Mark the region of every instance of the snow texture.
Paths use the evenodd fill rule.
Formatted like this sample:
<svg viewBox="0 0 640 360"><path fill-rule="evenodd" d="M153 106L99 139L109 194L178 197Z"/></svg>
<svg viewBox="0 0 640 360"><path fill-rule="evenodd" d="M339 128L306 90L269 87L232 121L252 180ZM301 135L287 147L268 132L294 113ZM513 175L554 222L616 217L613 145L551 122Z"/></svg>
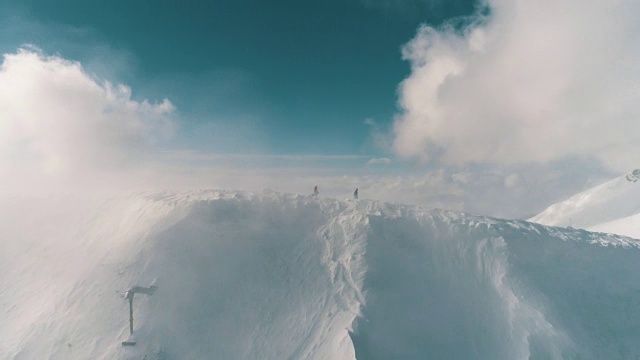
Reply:
<svg viewBox="0 0 640 360"><path fill-rule="evenodd" d="M364 200L354 201L268 192L258 193L203 191L136 194L106 199L66 196L43 199L16 197L3 200L0 213L0 333L0 359L513 359L630 359L640 355L640 243L626 237L393 204ZM158 286L154 295L134 295L134 335L129 337L126 290L134 286ZM137 346L123 348L121 341L136 340Z"/></svg>
<svg viewBox="0 0 640 360"><path fill-rule="evenodd" d="M613 233L628 236L635 238L640 238L640 181L640 170L635 170L630 173L573 196L566 200L550 206L546 210L530 219L530 221L546 225L572 227L601 232Z"/></svg>

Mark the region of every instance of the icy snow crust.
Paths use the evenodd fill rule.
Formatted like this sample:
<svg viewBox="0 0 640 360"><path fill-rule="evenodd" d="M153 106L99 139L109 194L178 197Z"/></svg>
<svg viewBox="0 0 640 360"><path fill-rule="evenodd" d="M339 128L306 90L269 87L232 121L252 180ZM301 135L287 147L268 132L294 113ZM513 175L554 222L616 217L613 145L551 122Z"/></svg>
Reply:
<svg viewBox="0 0 640 360"><path fill-rule="evenodd" d="M638 241L630 238L450 212L362 200L355 202L267 192L259 194L213 191L198 191L183 193L161 193L120 196L108 200L4 199L0 214L0 290L0 359L527 359L628 359L640 354L640 250ZM129 286L159 286L153 296L135 295L135 336L128 335L128 303L122 297ZM136 347L121 347L124 340L138 341ZM66 203L66 212L53 211Z"/></svg>

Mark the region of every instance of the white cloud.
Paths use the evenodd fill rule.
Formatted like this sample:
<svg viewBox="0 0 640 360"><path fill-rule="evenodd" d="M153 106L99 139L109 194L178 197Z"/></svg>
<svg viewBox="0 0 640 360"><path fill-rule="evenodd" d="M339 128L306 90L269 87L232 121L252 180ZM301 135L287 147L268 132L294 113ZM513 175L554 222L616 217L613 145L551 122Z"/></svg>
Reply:
<svg viewBox="0 0 640 360"><path fill-rule="evenodd" d="M519 175L517 174L511 174L504 178L504 184L506 188L515 188L518 184L520 181Z"/></svg>
<svg viewBox="0 0 640 360"><path fill-rule="evenodd" d="M384 165L389 164L393 161L391 159L382 157L384 158L373 158L368 161L367 164L372 166L379 165Z"/></svg>
<svg viewBox="0 0 640 360"><path fill-rule="evenodd" d="M98 170L112 170L136 164L147 155L154 143L171 135L174 124L172 120L174 106L167 100L154 104L146 100L139 102L131 99L131 90L125 86L102 81L88 74L79 63L66 60L56 56L45 56L36 50L24 48L15 53L5 54L0 70L0 149L0 174L7 176L27 167L33 176L47 175L72 176Z"/></svg>
<svg viewBox="0 0 640 360"><path fill-rule="evenodd" d="M174 159L186 161L212 161L221 160L230 162L244 160L248 160L254 163L258 163L273 160L277 160L295 163L301 163L312 164L320 162L345 162L362 161L368 157L361 155L328 155L314 154L300 155L278 154L232 154L204 153L191 150L179 150L175 151L168 151L164 152L167 159Z"/></svg>
<svg viewBox="0 0 640 360"><path fill-rule="evenodd" d="M388 129L382 127L372 118L366 118L363 123L369 127L369 137L367 141L367 146L371 148L374 152L379 151L388 152L391 147L392 139L390 136Z"/></svg>
<svg viewBox="0 0 640 360"><path fill-rule="evenodd" d="M639 24L633 15L640 13L640 3L632 0L597 0L586 2L578 0L561 0L519 1L487 0L488 16L477 15L474 21L463 29L422 27L412 41L405 46L403 54L411 63L412 72L399 88L401 112L395 120L393 148L398 155L453 164L476 162L511 164L522 162L545 162L571 157L594 157L611 168L626 171L640 163L640 70L636 60L640 57Z"/></svg>

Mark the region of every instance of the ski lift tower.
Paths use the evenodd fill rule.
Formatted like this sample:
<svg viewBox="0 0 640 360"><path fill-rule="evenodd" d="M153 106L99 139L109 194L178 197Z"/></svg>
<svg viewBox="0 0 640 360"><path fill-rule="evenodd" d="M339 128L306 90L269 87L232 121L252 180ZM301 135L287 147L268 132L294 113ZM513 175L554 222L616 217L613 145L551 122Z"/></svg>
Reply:
<svg viewBox="0 0 640 360"><path fill-rule="evenodd" d="M133 321L134 320L133 313L133 303L134 295L137 293L148 295L152 295L157 290L157 286L141 287L143 286L135 286L126 291L124 298L129 301L129 310L130 317L129 321L130 335L133 335L134 330ZM124 346L135 346L137 342L131 341L125 341L121 343Z"/></svg>

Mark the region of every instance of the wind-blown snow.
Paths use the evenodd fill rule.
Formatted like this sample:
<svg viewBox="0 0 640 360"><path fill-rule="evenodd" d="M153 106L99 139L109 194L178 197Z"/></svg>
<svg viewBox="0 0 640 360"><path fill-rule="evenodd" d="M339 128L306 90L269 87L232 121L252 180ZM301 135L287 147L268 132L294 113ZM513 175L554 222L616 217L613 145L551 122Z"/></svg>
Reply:
<svg viewBox="0 0 640 360"><path fill-rule="evenodd" d="M617 236L573 230L365 200L345 201L297 195L211 191L143 194L77 201L70 196L59 199L6 198L1 207L0 240L0 358L17 359L525 359L622 359L640 355L640 318L636 310L640 302L640 249L637 240ZM153 296L135 295L135 333L131 340L128 335L128 303L122 297L129 286L159 286ZM136 347L121 347L123 340L137 341Z"/></svg>
<svg viewBox="0 0 640 360"><path fill-rule="evenodd" d="M634 171L588 190L575 195L566 200L553 205L549 207L541 213L530 219L530 221L546 225L582 228L594 231L607 232L640 238L640 223L638 222L640 214L640 169Z"/></svg>

